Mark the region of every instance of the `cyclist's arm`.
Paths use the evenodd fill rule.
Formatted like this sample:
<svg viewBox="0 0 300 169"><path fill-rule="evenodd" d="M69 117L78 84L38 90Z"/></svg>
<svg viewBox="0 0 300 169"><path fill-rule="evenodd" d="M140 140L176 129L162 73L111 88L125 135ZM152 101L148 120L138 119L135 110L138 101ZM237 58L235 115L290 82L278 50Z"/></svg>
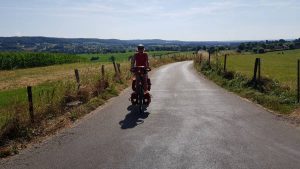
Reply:
<svg viewBox="0 0 300 169"><path fill-rule="evenodd" d="M131 59L131 67L132 69L135 65L136 55L134 55Z"/></svg>
<svg viewBox="0 0 300 169"><path fill-rule="evenodd" d="M145 60L147 60L146 63L146 67L149 68L150 68L149 59L148 54L146 54L147 59Z"/></svg>

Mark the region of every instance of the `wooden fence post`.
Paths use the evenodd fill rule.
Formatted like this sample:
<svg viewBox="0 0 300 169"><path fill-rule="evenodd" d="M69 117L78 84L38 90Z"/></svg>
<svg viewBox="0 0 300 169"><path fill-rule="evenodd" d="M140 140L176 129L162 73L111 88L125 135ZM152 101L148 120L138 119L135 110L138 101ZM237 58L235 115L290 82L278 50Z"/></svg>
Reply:
<svg viewBox="0 0 300 169"><path fill-rule="evenodd" d="M297 102L300 103L300 60L298 60L298 64L297 77Z"/></svg>
<svg viewBox="0 0 300 169"><path fill-rule="evenodd" d="M78 87L79 90L80 86L80 78L78 69L75 69L74 72L75 72L75 76Z"/></svg>
<svg viewBox="0 0 300 169"><path fill-rule="evenodd" d="M201 64L203 59L202 56L203 56L201 52L200 57L200 64Z"/></svg>
<svg viewBox="0 0 300 169"><path fill-rule="evenodd" d="M121 74L121 67L120 69L121 66L119 62L117 65L118 73Z"/></svg>
<svg viewBox="0 0 300 169"><path fill-rule="evenodd" d="M105 68L103 64L101 67L101 74L103 80L105 76Z"/></svg>
<svg viewBox="0 0 300 169"><path fill-rule="evenodd" d="M31 123L34 123L34 114L33 103L32 88L31 86L27 86L28 101L29 103L29 112Z"/></svg>
<svg viewBox="0 0 300 169"><path fill-rule="evenodd" d="M211 56L211 52L209 50L209 54L208 63L210 66Z"/></svg>
<svg viewBox="0 0 300 169"><path fill-rule="evenodd" d="M259 58L256 58L254 68L254 73L252 81L256 83L257 77L258 66Z"/></svg>
<svg viewBox="0 0 300 169"><path fill-rule="evenodd" d="M262 80L261 79L261 58L258 58L258 81Z"/></svg>
<svg viewBox="0 0 300 169"><path fill-rule="evenodd" d="M227 62L227 54L225 54L224 59L224 72L228 71L226 70Z"/></svg>
<svg viewBox="0 0 300 169"><path fill-rule="evenodd" d="M113 55L111 58L114 68L116 74L118 74L117 67L115 61L115 57Z"/></svg>

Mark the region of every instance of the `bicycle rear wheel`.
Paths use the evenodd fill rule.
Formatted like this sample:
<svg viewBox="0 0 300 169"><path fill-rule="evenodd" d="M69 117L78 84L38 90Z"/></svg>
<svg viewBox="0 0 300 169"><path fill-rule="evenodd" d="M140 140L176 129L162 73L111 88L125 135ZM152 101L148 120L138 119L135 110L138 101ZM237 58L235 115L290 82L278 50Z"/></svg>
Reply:
<svg viewBox="0 0 300 169"><path fill-rule="evenodd" d="M138 93L138 105L140 113L144 112L143 111L143 105L144 95L143 84L140 76L138 79L138 84L137 82L138 86L137 85Z"/></svg>

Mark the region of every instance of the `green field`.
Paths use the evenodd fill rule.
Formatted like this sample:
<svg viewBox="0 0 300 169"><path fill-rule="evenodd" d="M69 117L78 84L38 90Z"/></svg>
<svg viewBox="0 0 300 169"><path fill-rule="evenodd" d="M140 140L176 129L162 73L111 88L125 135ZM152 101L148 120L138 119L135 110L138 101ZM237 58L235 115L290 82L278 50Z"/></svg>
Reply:
<svg viewBox="0 0 300 169"><path fill-rule="evenodd" d="M300 59L300 50L289 50L289 51L279 52L273 52L262 54L232 54L228 56L227 63L227 67L229 71L234 71L239 72L245 75L250 78L253 76L253 72L255 60L255 58L261 58L262 75L271 79L279 81L280 84L289 86L290 88L295 89L297 82L297 60Z"/></svg>
<svg viewBox="0 0 300 169"><path fill-rule="evenodd" d="M237 94L274 111L280 114L290 114L298 108L296 88L297 88L297 60L300 59L300 50L287 50L285 51L271 52L262 54L240 53L229 51L224 51L211 55L211 63L208 62L208 54L204 52L200 54L206 60L202 63L200 57L195 57L195 68L217 84L232 92L238 93ZM252 81L255 58L261 58L261 66L262 68L261 73L262 79L259 81ZM226 52L230 53L227 59L227 70L225 73L223 69L224 63L224 56Z"/></svg>
<svg viewBox="0 0 300 169"><path fill-rule="evenodd" d="M116 61L128 61L128 58L134 55L134 52L128 52L124 53L117 53L99 54L81 54L77 55L88 59L89 60L94 57L95 58L99 58L94 61L101 62L110 62L110 59L113 55L116 59ZM151 56L160 56L169 54L178 53L180 53L177 51L153 51L149 52L146 52Z"/></svg>
<svg viewBox="0 0 300 169"><path fill-rule="evenodd" d="M0 52L0 70L11 70L27 68L41 67L45 66L65 64L83 62L88 62L92 61L97 62L110 62L113 55L118 62L128 61L129 57L135 53L133 52L120 53L98 54L79 54L77 55L73 54L51 53L45 53L23 52ZM153 57L160 56L170 54L179 53L176 51L153 51L148 54Z"/></svg>
<svg viewBox="0 0 300 169"><path fill-rule="evenodd" d="M23 52L0 52L0 70L10 70L24 68L40 67L45 66L61 64L72 63L84 61L87 59L70 54L54 53L43 53Z"/></svg>

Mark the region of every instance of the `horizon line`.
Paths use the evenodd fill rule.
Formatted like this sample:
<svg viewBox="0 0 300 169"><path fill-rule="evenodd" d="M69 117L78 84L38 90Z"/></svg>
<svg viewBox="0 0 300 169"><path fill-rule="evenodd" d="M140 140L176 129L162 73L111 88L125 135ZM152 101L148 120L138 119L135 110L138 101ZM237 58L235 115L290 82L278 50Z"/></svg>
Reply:
<svg viewBox="0 0 300 169"><path fill-rule="evenodd" d="M261 41L276 41L281 39L285 40L290 41L298 39L299 38L288 38L270 39L262 39L244 40L196 40L175 40L155 38L135 39L127 39L109 38L104 38L80 37L65 37L47 36L0 36L0 38L38 38L46 38L65 39L87 39L106 40L111 40L130 41L142 41L153 40L170 41L189 42L249 42L254 41L252 42Z"/></svg>

